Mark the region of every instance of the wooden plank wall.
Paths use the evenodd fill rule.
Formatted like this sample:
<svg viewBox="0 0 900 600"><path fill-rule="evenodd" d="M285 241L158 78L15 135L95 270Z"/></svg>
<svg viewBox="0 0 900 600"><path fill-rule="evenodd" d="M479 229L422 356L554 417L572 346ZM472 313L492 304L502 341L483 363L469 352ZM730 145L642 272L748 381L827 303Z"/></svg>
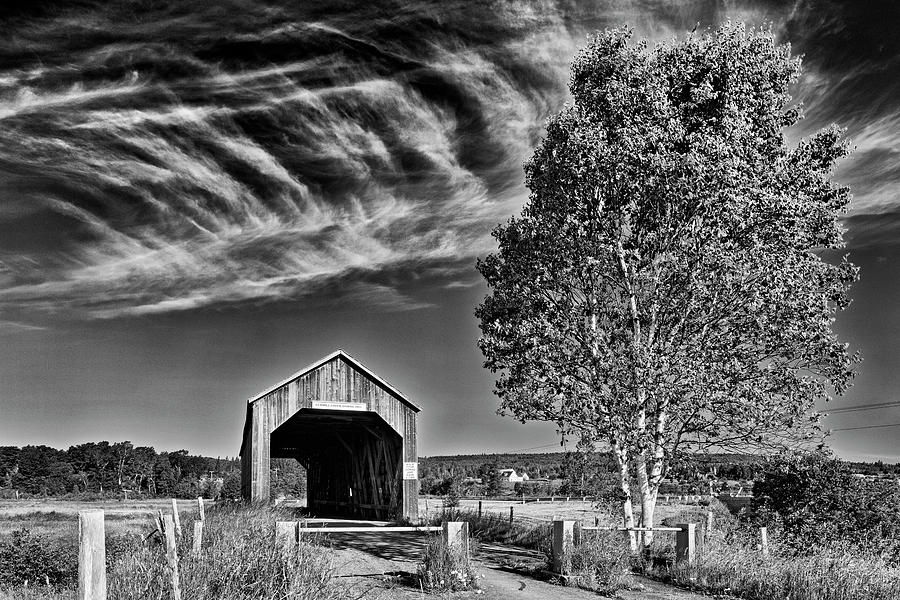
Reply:
<svg viewBox="0 0 900 600"><path fill-rule="evenodd" d="M242 476L250 478L249 492L253 501L267 501L269 496L270 433L303 408L311 408L313 402L329 402L366 403L368 410L376 413L403 438L402 462L417 462L416 429L416 411L394 395L378 382L338 355L332 360L272 391L253 402L250 415L249 440L245 440L245 453L249 450L250 460L242 462ZM414 521L418 515L418 480L407 480L403 482L402 514ZM249 462L246 468L243 462Z"/></svg>

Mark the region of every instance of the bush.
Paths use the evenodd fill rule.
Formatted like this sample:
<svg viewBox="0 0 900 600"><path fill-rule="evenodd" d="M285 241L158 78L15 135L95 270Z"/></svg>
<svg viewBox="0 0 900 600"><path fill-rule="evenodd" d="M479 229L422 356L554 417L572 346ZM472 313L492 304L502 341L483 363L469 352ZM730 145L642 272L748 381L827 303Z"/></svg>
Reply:
<svg viewBox="0 0 900 600"><path fill-rule="evenodd" d="M77 580L78 556L76 547L64 545L43 536L34 535L27 529L20 529L12 532L9 540L0 542L0 587L9 587L38 584L58 587L73 585Z"/></svg>
<svg viewBox="0 0 900 600"><path fill-rule="evenodd" d="M844 463L828 456L810 453L785 457L771 464L764 474L764 479L754 485L753 509L756 522L781 528L785 542L798 551L812 554L839 544L865 551L874 551L895 563L900 563L900 490L895 481L869 481L855 477Z"/></svg>

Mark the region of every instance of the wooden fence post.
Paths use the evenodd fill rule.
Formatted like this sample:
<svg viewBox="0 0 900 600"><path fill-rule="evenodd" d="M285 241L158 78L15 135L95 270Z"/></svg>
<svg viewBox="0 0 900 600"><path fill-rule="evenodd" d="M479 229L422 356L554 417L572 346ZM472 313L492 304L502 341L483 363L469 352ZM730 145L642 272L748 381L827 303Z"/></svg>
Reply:
<svg viewBox="0 0 900 600"><path fill-rule="evenodd" d="M172 515L164 515L163 518L166 552L166 558L170 573L170 577L172 588L172 596L173 600L181 600L181 595L176 538L175 522Z"/></svg>
<svg viewBox="0 0 900 600"><path fill-rule="evenodd" d="M525 505L526 503L526 499L524 491L522 494L522 505Z"/></svg>
<svg viewBox="0 0 900 600"><path fill-rule="evenodd" d="M444 543L450 551L461 551L467 559L469 557L468 526L468 522L448 522L446 521L442 523L442 534Z"/></svg>
<svg viewBox="0 0 900 600"><path fill-rule="evenodd" d="M512 524L514 520L514 507L511 505L509 509L509 523Z"/></svg>
<svg viewBox="0 0 900 600"><path fill-rule="evenodd" d="M768 558L769 554L768 541L767 531L767 527L760 527L760 548L763 556Z"/></svg>
<svg viewBox="0 0 900 600"><path fill-rule="evenodd" d="M296 521L276 521L276 546L285 549L291 548L295 546L299 543L299 523Z"/></svg>
<svg viewBox="0 0 900 600"><path fill-rule="evenodd" d="M553 520L552 545L552 567L554 572L561 575L568 574L571 568L571 552L574 544L575 532L575 521L567 520Z"/></svg>
<svg viewBox="0 0 900 600"><path fill-rule="evenodd" d="M182 533L176 498L171 499L172 504L172 508L174 523L174 531L177 536L181 537Z"/></svg>
<svg viewBox="0 0 900 600"><path fill-rule="evenodd" d="M79 512L79 566L77 600L106 600L105 530L103 510L88 510Z"/></svg>
<svg viewBox="0 0 900 600"><path fill-rule="evenodd" d="M194 557L200 556L202 550L203 528L204 522L202 519L194 520L194 528L192 544L192 553Z"/></svg>
<svg viewBox="0 0 900 600"><path fill-rule="evenodd" d="M478 503L478 517L481 518L482 514L482 500L479 500Z"/></svg>
<svg viewBox="0 0 900 600"><path fill-rule="evenodd" d="M202 496L197 498L199 514L199 518L201 521L205 521L205 514L204 501L202 497Z"/></svg>
<svg viewBox="0 0 900 600"><path fill-rule="evenodd" d="M688 524L681 524L675 525L681 530L676 533L676 563L684 563L690 567L694 566L696 558L696 523L690 523Z"/></svg>

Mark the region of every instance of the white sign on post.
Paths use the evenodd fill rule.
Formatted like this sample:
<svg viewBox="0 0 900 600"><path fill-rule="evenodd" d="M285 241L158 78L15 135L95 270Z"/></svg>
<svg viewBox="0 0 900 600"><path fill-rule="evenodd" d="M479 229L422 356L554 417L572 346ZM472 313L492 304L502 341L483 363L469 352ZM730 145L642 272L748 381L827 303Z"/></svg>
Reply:
<svg viewBox="0 0 900 600"><path fill-rule="evenodd" d="M403 462L403 480L418 480L418 462Z"/></svg>

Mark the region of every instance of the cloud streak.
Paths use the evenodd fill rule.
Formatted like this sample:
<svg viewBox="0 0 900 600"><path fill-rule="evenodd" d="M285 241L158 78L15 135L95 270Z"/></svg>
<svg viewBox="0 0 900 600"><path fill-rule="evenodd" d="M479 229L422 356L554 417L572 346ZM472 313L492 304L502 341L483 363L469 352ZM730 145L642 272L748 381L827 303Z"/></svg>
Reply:
<svg viewBox="0 0 900 600"><path fill-rule="evenodd" d="M265 8L234 2L185 2L177 8L108 3L11 21L8 39L0 47L0 312L111 318L190 310L212 305L321 298L385 311L428 307L379 273L439 273L446 285L469 280L473 258L491 250L490 228L517 210L525 198L520 165L540 135L543 120L564 102L568 60L588 30L631 21L639 34L660 38L728 18L773 19L786 39L800 38L801 48L816 48L800 34L814 11L803 3L776 8L746 2L710 9L708 2L684 3L676 11L666 3L432 3L364 5L335 11L323 4L274 3ZM894 205L892 186L896 180L897 124L882 105L869 104L849 123L861 149L839 175L859 188L854 210L872 212ZM800 90L810 106L810 127L835 113L823 93L867 78L878 58L866 57L863 63L835 70L833 62L813 62ZM826 21L815 21L817 35L851 35Z"/></svg>

